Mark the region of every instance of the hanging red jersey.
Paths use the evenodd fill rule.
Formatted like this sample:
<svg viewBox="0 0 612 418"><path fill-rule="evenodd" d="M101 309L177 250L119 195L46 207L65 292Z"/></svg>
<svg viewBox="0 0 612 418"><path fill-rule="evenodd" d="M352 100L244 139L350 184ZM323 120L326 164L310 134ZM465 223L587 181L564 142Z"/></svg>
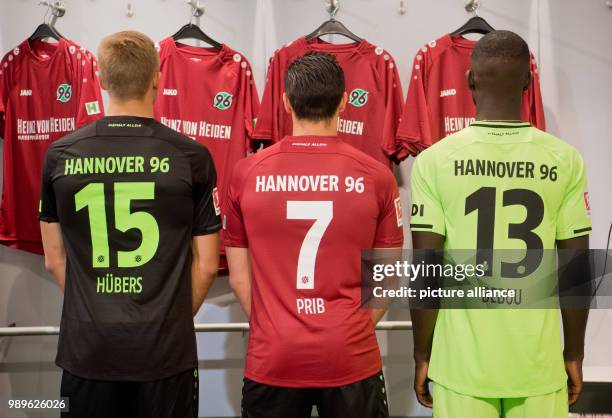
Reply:
<svg viewBox="0 0 612 418"><path fill-rule="evenodd" d="M242 161L237 165L229 191L224 245L231 247L248 247L252 266L252 297L249 342L246 360L245 376L257 382L275 386L292 387L330 387L347 385L376 374L382 366L370 310L361 307L361 249L401 247L404 241L398 189L393 173L382 164L335 137L290 137Z"/></svg>
<svg viewBox="0 0 612 418"><path fill-rule="evenodd" d="M2 203L0 209L0 244L36 253L43 254L38 218L38 205L42 165L47 149L51 143L80 127L101 117L104 112L94 60L90 53L69 40L61 39L56 43L26 40L7 54L0 63L0 127L4 140Z"/></svg>
<svg viewBox="0 0 612 418"><path fill-rule="evenodd" d="M316 38L310 41L302 37L276 51L269 64L261 111L258 115L254 138L277 142L285 136L292 134L292 120L283 107L282 99L286 69L293 60L311 51L322 51L334 55L344 70L348 103L338 122L339 138L390 167L391 159L400 160L408 155L408 151L396 142L396 133L403 107L402 87L394 59L383 48L377 47L365 40L348 44L332 44Z"/></svg>
<svg viewBox="0 0 612 418"><path fill-rule="evenodd" d="M423 47L415 56L410 77L407 98L403 116L397 134L398 140L411 150L410 154L415 155L441 139L468 126L475 120L476 110L466 79L466 73L471 67L471 54L476 42L462 37L452 37L447 34ZM542 130L546 129L538 71L535 59L532 54L531 59L532 85L524 92L522 104L522 118Z"/></svg>
<svg viewBox="0 0 612 418"><path fill-rule="evenodd" d="M160 122L206 146L211 153L217 170L218 197L221 213L224 208L227 190L233 168L238 161L246 156L251 147L254 119L259 109L259 100L250 65L244 56L224 44L221 49L196 47L175 42L170 36L157 45L160 56L161 77L158 95L155 105L155 116Z"/></svg>

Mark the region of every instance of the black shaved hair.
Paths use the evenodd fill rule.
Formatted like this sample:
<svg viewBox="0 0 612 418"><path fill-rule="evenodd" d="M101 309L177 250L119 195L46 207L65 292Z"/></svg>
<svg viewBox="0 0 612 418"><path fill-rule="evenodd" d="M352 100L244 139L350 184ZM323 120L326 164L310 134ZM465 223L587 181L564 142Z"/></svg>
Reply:
<svg viewBox="0 0 612 418"><path fill-rule="evenodd" d="M530 60L531 56L527 43L518 35L512 32L500 30L491 32L480 39L475 46L472 53L471 68L468 74L468 84L477 108L477 118L496 118L501 120L520 119L520 113L523 91L528 89L531 83Z"/></svg>
<svg viewBox="0 0 612 418"><path fill-rule="evenodd" d="M333 55L321 52L310 52L295 60L289 65L285 77L285 93L297 118L317 122L331 119L336 113L340 104L345 91L345 81L344 72Z"/></svg>
<svg viewBox="0 0 612 418"><path fill-rule="evenodd" d="M509 60L529 65L530 57L530 53L529 48L525 40L515 33L507 30L497 30L487 34L478 41L473 50L472 55L472 63L482 59L500 59Z"/></svg>

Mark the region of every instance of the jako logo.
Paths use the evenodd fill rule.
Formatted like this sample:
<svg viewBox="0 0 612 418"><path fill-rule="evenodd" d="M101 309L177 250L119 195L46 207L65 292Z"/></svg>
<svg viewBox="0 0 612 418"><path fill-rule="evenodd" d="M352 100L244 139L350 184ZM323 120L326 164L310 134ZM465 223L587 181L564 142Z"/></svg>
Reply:
<svg viewBox="0 0 612 418"><path fill-rule="evenodd" d="M164 89L163 91L163 95L170 96L177 96L178 94L178 93L177 89Z"/></svg>
<svg viewBox="0 0 612 418"><path fill-rule="evenodd" d="M441 99L443 97L455 96L457 93L455 89L446 89L448 90L442 90L440 93L440 95Z"/></svg>
<svg viewBox="0 0 612 418"><path fill-rule="evenodd" d="M23 89L21 90L20 91L20 96L32 96L32 90L30 89L27 90Z"/></svg>

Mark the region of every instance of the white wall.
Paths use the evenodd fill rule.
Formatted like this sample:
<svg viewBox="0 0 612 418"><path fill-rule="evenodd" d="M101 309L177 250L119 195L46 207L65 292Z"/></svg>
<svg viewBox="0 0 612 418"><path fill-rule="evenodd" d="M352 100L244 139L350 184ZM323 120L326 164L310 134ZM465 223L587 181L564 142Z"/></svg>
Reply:
<svg viewBox="0 0 612 418"><path fill-rule="evenodd" d="M594 225L592 248L604 248L608 226L612 220L612 120L612 13L603 0L484 0L480 13L495 27L513 30L527 39L539 60L546 113L549 130L576 146L583 154L588 166ZM261 93L266 61L260 47L266 41L268 51L311 31L326 17L322 0L204 0L207 9L201 24L213 37L243 52L252 62ZM390 51L399 65L405 87L414 52L426 42L460 26L467 19L462 0L406 0L407 13L402 16L397 13L400 0L341 0L341 10L338 16L351 30ZM59 31L94 52L103 35L124 29L141 30L157 40L173 33L188 19L189 14L183 0L67 0L68 12L57 24ZM61 295L45 272L40 257L0 247L0 326L12 322L22 325L53 325L59 323ZM198 338L201 374L200 416L238 416L245 339L239 334L201 334ZM57 395L59 375L53 363L57 338L22 337L0 340L0 396L52 398ZM412 393L411 333L379 333L384 358L392 415L425 415L426 411L417 406ZM25 39L42 19L44 12L35 0L2 0L0 8L0 46L3 52ZM586 364L588 374L600 373L612 381L612 361L605 355L612 343L612 314L601 311L593 313L589 327ZM196 318L198 322L243 321L244 317L236 305L211 304L205 307ZM256 7L263 7L268 21L257 27L270 29L270 21L275 23L276 40L262 37L254 22ZM411 160L397 169L405 208L409 208L408 176ZM226 279L219 279L212 293L221 296L228 293ZM8 415L33 417L58 416L40 412ZM392 312L389 319L406 319L407 312ZM125 14L128 2L132 4L135 16L128 18Z"/></svg>

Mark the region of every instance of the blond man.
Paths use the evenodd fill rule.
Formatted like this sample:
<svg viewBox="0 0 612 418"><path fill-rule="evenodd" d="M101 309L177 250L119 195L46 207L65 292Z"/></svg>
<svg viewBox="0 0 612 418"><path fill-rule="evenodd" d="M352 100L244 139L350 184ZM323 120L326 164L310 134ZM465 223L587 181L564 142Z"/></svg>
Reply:
<svg viewBox="0 0 612 418"><path fill-rule="evenodd" d="M215 195L216 174L211 157L206 148L155 121L153 117L153 106L159 82L159 61L153 42L141 33L129 31L115 34L103 39L98 52L101 85L111 96L107 116L54 143L48 151L42 177L40 217L46 265L64 292L64 303L56 364L63 369L61 396L69 398L69 412L62 413L62 417L197 417L198 387L196 343L192 318L201 305L216 274L218 263L218 231L221 227Z"/></svg>

